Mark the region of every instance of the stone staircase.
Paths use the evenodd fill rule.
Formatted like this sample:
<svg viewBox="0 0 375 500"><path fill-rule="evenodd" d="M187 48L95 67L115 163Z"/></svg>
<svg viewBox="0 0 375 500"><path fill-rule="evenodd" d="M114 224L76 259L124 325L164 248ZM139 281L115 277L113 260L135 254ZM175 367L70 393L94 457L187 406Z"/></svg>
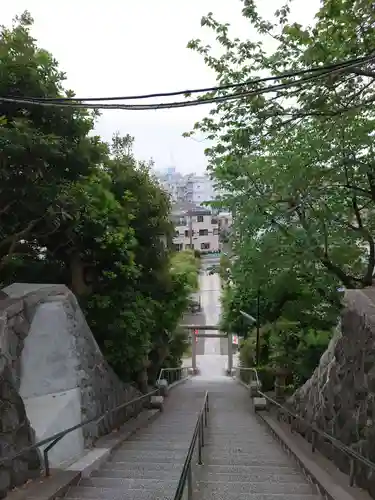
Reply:
<svg viewBox="0 0 375 500"><path fill-rule="evenodd" d="M224 378L219 382L206 383L210 398L209 423L203 457L204 464L200 470L198 480L195 485L195 498L205 500L317 500L321 498L314 487L307 479L293 461L255 416L249 395L245 388L236 384L232 379Z"/></svg>
<svg viewBox="0 0 375 500"><path fill-rule="evenodd" d="M176 387L165 400L164 412L146 428L139 431L117 449L111 456L110 460L101 468L86 479L82 479L77 486L70 488L65 498L69 500L87 499L92 500L156 500L173 499L199 412L203 403L205 386L193 380Z"/></svg>
<svg viewBox="0 0 375 500"><path fill-rule="evenodd" d="M194 466L194 500L317 500L321 498L293 461L258 420L253 411L247 390L226 377L211 382L198 377L175 388L167 398L164 412L146 428L137 432L131 439L123 443L111 456L110 460L100 469L68 491L66 500L86 499L94 500L173 500L199 412L202 406L205 390L209 392L210 404L209 423L206 434L206 442L203 451L203 466Z"/></svg>

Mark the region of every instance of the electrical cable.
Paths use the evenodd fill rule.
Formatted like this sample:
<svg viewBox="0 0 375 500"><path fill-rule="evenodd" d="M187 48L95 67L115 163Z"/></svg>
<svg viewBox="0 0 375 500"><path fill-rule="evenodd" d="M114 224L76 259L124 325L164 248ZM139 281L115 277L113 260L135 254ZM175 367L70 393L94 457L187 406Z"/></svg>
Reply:
<svg viewBox="0 0 375 500"><path fill-rule="evenodd" d="M78 98L79 97L60 97L56 98L50 97L36 98L32 97L24 99L47 101L62 102L76 101L95 102L121 100L139 100L151 98L166 97L171 97L181 95L189 95L197 93L216 92L221 90L225 90L233 88L239 88L250 85L299 76L308 73L314 73L329 70L344 69L349 66L365 63L373 59L374 53L370 55L352 59L337 63L300 70L286 72L279 75L249 80L245 82L202 88L168 92L154 93L137 95L123 96Z"/></svg>
<svg viewBox="0 0 375 500"><path fill-rule="evenodd" d="M271 85L261 89L243 92L236 92L231 94L209 98L186 101L179 101L168 103L135 104L131 105L125 104L95 104L78 102L74 99L64 102L46 101L41 99L15 98L0 97L0 102L20 104L27 104L51 107L60 107L91 109L108 109L131 110L147 110L170 109L224 102L230 100L256 96L281 90L300 85L307 82L319 79L323 77L331 75L345 69L358 65L358 59L350 64L345 64L345 66L336 66L334 70L329 70L315 74L286 83ZM375 56L366 57L366 62L374 60Z"/></svg>

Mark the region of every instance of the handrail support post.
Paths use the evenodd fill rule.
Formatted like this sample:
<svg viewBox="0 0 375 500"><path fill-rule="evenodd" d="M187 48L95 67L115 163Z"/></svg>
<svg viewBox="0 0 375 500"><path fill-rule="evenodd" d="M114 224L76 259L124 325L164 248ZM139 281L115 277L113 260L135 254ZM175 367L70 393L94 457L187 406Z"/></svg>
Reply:
<svg viewBox="0 0 375 500"><path fill-rule="evenodd" d="M45 476L48 477L50 476L50 470L49 459L48 454L51 449L64 437L66 436L64 435L62 436L60 436L54 440L43 450L43 454L45 471Z"/></svg>
<svg viewBox="0 0 375 500"><path fill-rule="evenodd" d="M202 465L202 435L201 430L199 427L198 438L198 465Z"/></svg>
<svg viewBox="0 0 375 500"><path fill-rule="evenodd" d="M312 433L312 443L311 441L312 448L312 452L315 452L316 446L317 434L313 428Z"/></svg>
<svg viewBox="0 0 375 500"><path fill-rule="evenodd" d="M356 465L354 457L350 459L350 468L349 483L351 487L354 486L355 481Z"/></svg>
<svg viewBox="0 0 375 500"><path fill-rule="evenodd" d="M193 498L193 482L192 467L191 463L190 463L188 471L188 482L187 486L188 490L188 500L192 500Z"/></svg>
<svg viewBox="0 0 375 500"><path fill-rule="evenodd" d="M204 428L204 415L202 412L200 425L202 440L201 440L202 442L202 447L206 446L205 445Z"/></svg>

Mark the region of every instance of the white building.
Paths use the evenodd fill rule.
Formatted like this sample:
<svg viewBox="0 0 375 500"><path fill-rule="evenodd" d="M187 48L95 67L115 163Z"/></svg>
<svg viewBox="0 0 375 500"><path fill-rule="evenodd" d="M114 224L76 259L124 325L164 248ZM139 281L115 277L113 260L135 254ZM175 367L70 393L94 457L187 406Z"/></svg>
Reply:
<svg viewBox="0 0 375 500"><path fill-rule="evenodd" d="M213 181L209 177L208 175L199 175L193 174L183 175L176 171L175 167L170 167L163 172L156 173L160 183L169 194L174 202L187 202L197 205L201 205L205 202L211 201L215 199L216 195Z"/></svg>
<svg viewBox="0 0 375 500"><path fill-rule="evenodd" d="M194 249L203 253L219 251L220 247L219 238L219 221L217 217L212 215L210 210L193 204L185 203L176 205L172 211L172 216L175 223L175 234L173 239L173 243L177 251L188 249Z"/></svg>
<svg viewBox="0 0 375 500"><path fill-rule="evenodd" d="M216 195L213 181L206 175L199 175L192 174L187 176L186 177L186 199L187 201L197 205L201 205L205 202L211 201L215 199Z"/></svg>

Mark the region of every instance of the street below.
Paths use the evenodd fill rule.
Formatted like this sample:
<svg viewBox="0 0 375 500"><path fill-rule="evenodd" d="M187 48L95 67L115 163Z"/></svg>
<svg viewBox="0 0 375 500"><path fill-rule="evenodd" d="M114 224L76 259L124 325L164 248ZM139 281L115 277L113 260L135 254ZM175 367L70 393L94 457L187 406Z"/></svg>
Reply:
<svg viewBox="0 0 375 500"><path fill-rule="evenodd" d="M221 286L219 274L209 274L209 267L219 264L219 258L203 258L201 272L199 278L199 294L202 309L200 313L191 315L184 321L185 323L200 325L218 325L220 320L221 306L220 298L221 294ZM210 379L225 376L228 360L228 342L226 338L205 338L199 337L196 344L197 352L197 365L201 377ZM218 333L218 331L200 330L201 334L209 334ZM184 366L191 366L191 359L184 359ZM236 356L234 356L234 367L236 364Z"/></svg>

